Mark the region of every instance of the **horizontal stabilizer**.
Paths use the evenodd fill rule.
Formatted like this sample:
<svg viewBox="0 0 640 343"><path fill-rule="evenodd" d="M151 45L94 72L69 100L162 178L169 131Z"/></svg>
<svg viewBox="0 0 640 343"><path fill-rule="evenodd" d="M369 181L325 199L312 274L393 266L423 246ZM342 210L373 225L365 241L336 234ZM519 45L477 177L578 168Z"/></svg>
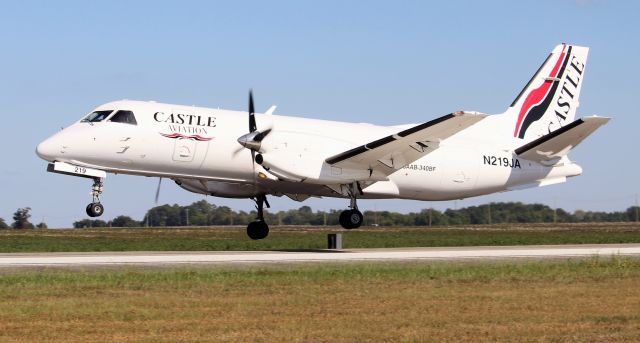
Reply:
<svg viewBox="0 0 640 343"><path fill-rule="evenodd" d="M510 191L518 190L522 190L532 188L542 187L566 182L567 178L568 177L560 177L556 178L539 180L531 183L526 184L522 184L511 186L507 188Z"/></svg>
<svg viewBox="0 0 640 343"><path fill-rule="evenodd" d="M515 150L515 152L520 158L540 162L546 164L553 164L555 163L588 136L601 126L607 123L611 118L593 116L579 119L559 129L537 139Z"/></svg>
<svg viewBox="0 0 640 343"><path fill-rule="evenodd" d="M370 170L375 170L388 175L434 150L438 147L441 141L471 126L486 117L486 115L474 112L455 112L394 134L354 148L326 159L326 163L338 167L351 169Z"/></svg>

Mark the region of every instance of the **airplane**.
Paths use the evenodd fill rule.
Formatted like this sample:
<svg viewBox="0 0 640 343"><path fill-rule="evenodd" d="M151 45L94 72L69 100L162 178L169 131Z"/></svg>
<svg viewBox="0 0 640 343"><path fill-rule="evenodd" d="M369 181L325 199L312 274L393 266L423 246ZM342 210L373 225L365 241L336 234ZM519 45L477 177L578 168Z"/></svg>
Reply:
<svg viewBox="0 0 640 343"><path fill-rule="evenodd" d="M158 192L162 178L169 178L186 191L219 197L252 199L256 204L257 218L246 227L250 239L265 239L270 231L263 215L264 206L269 207L267 196L286 196L299 202L311 197L333 197L349 199L349 207L339 214L339 223L346 229L359 228L364 221L356 199L382 199L391 198L433 201L459 199L513 190L557 184L582 173L582 168L568 158L568 152L611 118L592 116L575 119L589 48L562 43L555 47L534 75L504 113L493 115L472 111L457 111L422 123L392 126L332 121L276 115L274 105L263 113L256 113L251 90L247 112L142 101L121 100L101 105L73 124L40 143L36 149L37 156L49 162L47 171L92 179L92 201L85 209L90 218L100 216L105 211L100 199L106 173L159 177Z"/></svg>

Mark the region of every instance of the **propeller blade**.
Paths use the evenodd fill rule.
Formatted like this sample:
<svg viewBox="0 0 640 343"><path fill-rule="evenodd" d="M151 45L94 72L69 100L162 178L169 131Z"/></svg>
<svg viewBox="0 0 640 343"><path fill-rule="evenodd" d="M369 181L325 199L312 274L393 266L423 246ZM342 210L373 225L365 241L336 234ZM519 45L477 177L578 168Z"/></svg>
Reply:
<svg viewBox="0 0 640 343"><path fill-rule="evenodd" d="M245 150L244 146L242 146L238 148L232 152L232 156L235 157L241 152Z"/></svg>
<svg viewBox="0 0 640 343"><path fill-rule="evenodd" d="M253 99L252 90L250 90L249 95L249 132L253 132L257 130L257 128L255 118L254 102Z"/></svg>
<svg viewBox="0 0 640 343"><path fill-rule="evenodd" d="M155 196L155 205L159 204L158 203L160 192L161 185L162 179L162 177L160 177L159 180Z"/></svg>
<svg viewBox="0 0 640 343"><path fill-rule="evenodd" d="M253 181L254 189L256 189L258 180L257 179L255 163L256 151L260 149L260 143L272 129L270 127L267 132L257 132L257 127L255 117L255 110L252 90L250 88L249 95L249 133L239 138L238 141L241 145L249 149L250 148L252 161L251 162L252 167Z"/></svg>
<svg viewBox="0 0 640 343"><path fill-rule="evenodd" d="M263 131L262 131L256 135L255 134L254 140L257 142L262 142L262 141L272 130L273 129L269 128Z"/></svg>

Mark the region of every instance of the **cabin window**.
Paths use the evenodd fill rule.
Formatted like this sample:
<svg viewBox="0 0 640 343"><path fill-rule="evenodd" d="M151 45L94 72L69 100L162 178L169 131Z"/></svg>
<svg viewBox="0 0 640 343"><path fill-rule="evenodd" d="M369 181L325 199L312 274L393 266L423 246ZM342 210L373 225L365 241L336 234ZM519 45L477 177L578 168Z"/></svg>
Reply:
<svg viewBox="0 0 640 343"><path fill-rule="evenodd" d="M110 115L113 111L114 110L102 110L100 111L95 111L86 116L85 118L80 121L82 122L100 122L102 121Z"/></svg>
<svg viewBox="0 0 640 343"><path fill-rule="evenodd" d="M134 115L132 111L124 110L118 110L109 120L109 121L114 122L124 123L133 125L137 125L137 122Z"/></svg>

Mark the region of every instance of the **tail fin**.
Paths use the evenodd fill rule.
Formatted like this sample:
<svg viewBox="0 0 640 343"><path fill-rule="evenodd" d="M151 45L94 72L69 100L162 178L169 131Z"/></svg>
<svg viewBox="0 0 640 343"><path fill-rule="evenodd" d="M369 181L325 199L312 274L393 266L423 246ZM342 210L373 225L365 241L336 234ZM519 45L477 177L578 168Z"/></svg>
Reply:
<svg viewBox="0 0 640 343"><path fill-rule="evenodd" d="M506 115L513 119L513 136L528 142L554 131L574 121L576 110L579 104L579 96L587 60L588 48L562 44L555 47L543 64L507 110Z"/></svg>

